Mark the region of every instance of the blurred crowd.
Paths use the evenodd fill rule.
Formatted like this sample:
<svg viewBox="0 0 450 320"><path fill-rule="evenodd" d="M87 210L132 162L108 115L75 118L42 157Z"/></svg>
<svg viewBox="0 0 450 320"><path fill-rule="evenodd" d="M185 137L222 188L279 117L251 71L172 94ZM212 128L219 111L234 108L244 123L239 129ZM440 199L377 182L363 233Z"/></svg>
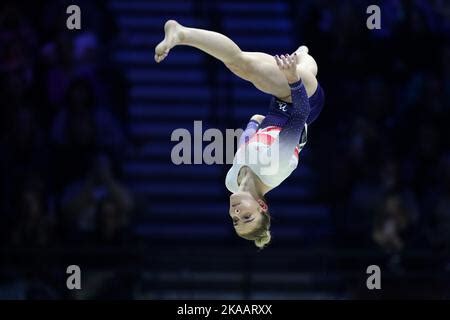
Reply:
<svg viewBox="0 0 450 320"><path fill-rule="evenodd" d="M440 266L449 268L450 230L450 151L449 147L450 95L450 2L437 0L432 1L418 0L411 1L385 0L378 3L381 8L381 30L368 30L364 24L369 15L354 3L323 0L303 3L298 10L311 19L297 19L300 30L305 30L302 40L311 45L319 63L319 78L327 92L326 109L312 132L316 137L311 143L317 170L323 171L321 187L323 199L332 205L337 238L342 245L373 245L386 253L396 267L401 268L400 254L408 249L431 251L444 259Z"/></svg>
<svg viewBox="0 0 450 320"><path fill-rule="evenodd" d="M114 245L123 244L127 236L133 204L132 196L122 182L121 164L127 149L127 84L121 72L111 60L111 49L114 45L115 23L104 2L78 1L79 5L89 9L83 10L83 28L88 31L69 31L66 27L66 8L70 3L66 1L41 1L27 2L5 1L0 6L0 97L1 105L0 158L1 235L2 245L8 248L69 246L86 244Z"/></svg>

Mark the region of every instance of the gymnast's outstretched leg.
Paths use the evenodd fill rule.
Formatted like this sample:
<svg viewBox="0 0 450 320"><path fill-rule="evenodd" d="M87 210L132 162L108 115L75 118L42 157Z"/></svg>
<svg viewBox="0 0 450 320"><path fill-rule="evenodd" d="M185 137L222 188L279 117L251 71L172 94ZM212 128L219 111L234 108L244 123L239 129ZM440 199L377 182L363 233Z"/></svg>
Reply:
<svg viewBox="0 0 450 320"><path fill-rule="evenodd" d="M165 59L172 48L177 45L188 45L199 49L223 62L232 72L241 78L250 82L261 91L275 96L286 101L291 102L291 92L287 80L279 69L273 56L260 52L247 52L243 51L230 39L222 34L207 30L186 27L173 20L168 20L164 26L165 34L164 40L159 43L155 49L155 61L160 62ZM313 73L308 70L313 68L300 68L302 71L301 77L304 82L307 92L309 96L313 94L317 86L317 82ZM305 66L309 66L311 61L305 58ZM301 47L299 49L301 65L302 57L305 53L300 51Z"/></svg>

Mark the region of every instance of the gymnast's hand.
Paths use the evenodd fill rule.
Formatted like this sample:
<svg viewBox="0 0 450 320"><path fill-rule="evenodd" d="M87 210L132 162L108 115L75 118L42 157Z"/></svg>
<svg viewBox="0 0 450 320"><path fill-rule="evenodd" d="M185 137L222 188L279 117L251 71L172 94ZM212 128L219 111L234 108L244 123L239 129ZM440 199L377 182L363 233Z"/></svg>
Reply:
<svg viewBox="0 0 450 320"><path fill-rule="evenodd" d="M277 55L276 54L275 59L280 70L282 71L286 78L289 84L291 84L299 81L301 79L300 78L297 72L297 68L298 58L296 53L295 53L291 55L288 54L279 56Z"/></svg>

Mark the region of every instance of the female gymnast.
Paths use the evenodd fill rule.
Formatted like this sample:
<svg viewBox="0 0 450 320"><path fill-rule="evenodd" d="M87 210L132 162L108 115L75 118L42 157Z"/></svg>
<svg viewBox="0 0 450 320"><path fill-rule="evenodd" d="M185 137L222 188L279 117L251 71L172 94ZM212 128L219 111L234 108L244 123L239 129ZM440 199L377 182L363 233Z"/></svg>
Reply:
<svg viewBox="0 0 450 320"><path fill-rule="evenodd" d="M165 37L155 48L155 61L159 63L166 58L170 50L177 45L185 45L197 48L216 58L224 63L226 67L239 77L251 82L258 89L273 96L266 116L253 115L240 139L238 148L231 168L228 172L225 183L231 193L229 213L232 219L236 233L242 238L253 241L257 247L263 248L271 241L270 226L270 216L264 195L285 180L297 167L299 153L306 143L308 126L317 118L323 107L324 101L324 93L317 81L317 65L306 46L301 46L292 54L272 56L261 52L244 52L229 38L219 33L207 30L186 27L173 20L168 20L164 25ZM248 153L276 155L276 171L271 170L257 161L248 161Z"/></svg>

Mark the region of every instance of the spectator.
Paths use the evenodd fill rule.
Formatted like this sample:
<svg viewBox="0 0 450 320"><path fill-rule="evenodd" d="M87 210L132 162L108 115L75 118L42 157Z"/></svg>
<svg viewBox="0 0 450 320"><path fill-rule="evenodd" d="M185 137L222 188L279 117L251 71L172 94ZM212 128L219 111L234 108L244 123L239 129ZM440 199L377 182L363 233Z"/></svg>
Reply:
<svg viewBox="0 0 450 320"><path fill-rule="evenodd" d="M67 106L62 108L59 113L55 116L52 129L52 139L55 145L56 157L56 163L55 167L57 180L56 184L60 187L65 185L78 177L85 175L93 158L99 152L107 152L116 160L125 146L125 138L120 126L112 114L107 110L96 105L94 92L90 82L84 79L76 79L71 84L67 93Z"/></svg>
<svg viewBox="0 0 450 320"><path fill-rule="evenodd" d="M395 253L399 252L403 249L405 241L403 235L408 227L410 227L413 221L417 216L416 212L413 211L415 208L406 204L402 196L394 193L386 196L381 208L377 213L374 227L373 236L374 241L384 249L387 253Z"/></svg>
<svg viewBox="0 0 450 320"><path fill-rule="evenodd" d="M68 231L71 239L95 239L94 234L99 230L98 239L102 242L110 243L119 242L122 234L129 222L129 215L133 207L133 202L131 196L124 186L114 178L111 167L106 157L99 158L92 171L88 176L86 180L77 181L67 187L64 193L62 206L64 229Z"/></svg>
<svg viewBox="0 0 450 320"><path fill-rule="evenodd" d="M11 235L11 242L13 246L26 247L43 247L52 244L54 224L48 211L49 207L48 200L41 184L40 186L38 181L29 186L25 186L19 193L17 201L15 205L17 216L13 217L14 220Z"/></svg>

